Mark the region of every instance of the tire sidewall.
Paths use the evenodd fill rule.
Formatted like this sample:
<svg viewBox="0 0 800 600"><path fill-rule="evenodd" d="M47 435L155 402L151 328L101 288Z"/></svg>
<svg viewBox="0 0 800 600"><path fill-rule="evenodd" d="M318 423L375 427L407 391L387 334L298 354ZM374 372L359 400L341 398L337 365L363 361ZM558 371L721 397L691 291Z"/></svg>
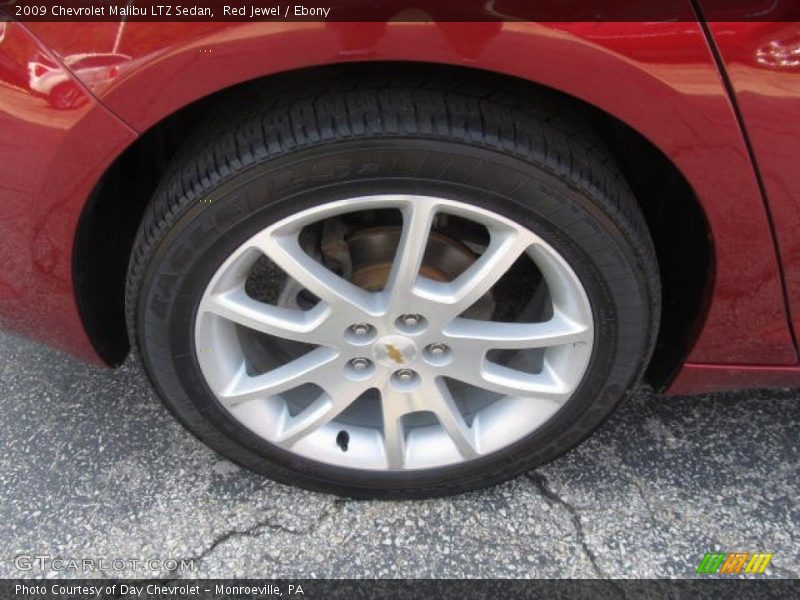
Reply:
<svg viewBox="0 0 800 600"><path fill-rule="evenodd" d="M638 372L650 346L651 304L638 257L624 232L591 198L599 191L574 187L562 178L517 157L461 143L416 139L378 139L335 143L304 150L252 166L187 199L169 231L154 248L139 291L137 342L148 374L167 405L188 428L207 444L240 464L283 482L354 496L429 496L460 491L500 481L555 458L582 440L606 418ZM539 235L567 261L583 284L593 310L595 344L587 371L575 394L553 418L524 438L495 453L467 463L422 471L366 473L311 461L270 444L236 421L214 396L206 384L196 357L194 330L197 307L209 280L224 260L252 235L288 216L331 200L389 193L437 196L476 205L507 217Z"/></svg>

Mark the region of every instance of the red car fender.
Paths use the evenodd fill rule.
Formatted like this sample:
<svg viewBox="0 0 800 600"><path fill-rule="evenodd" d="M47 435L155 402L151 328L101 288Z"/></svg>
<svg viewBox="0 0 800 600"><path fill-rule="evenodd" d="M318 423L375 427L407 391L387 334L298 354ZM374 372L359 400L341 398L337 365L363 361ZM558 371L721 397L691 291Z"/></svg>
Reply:
<svg viewBox="0 0 800 600"><path fill-rule="evenodd" d="M88 360L100 361L87 336L77 308L73 278L72 251L79 217L95 185L117 156L136 139L136 133L100 104L18 23L5 23L0 49L0 191L0 327L36 338ZM31 78L37 75L35 66L45 60L52 69L61 69L58 85L69 85L69 95L58 95L58 101L31 86Z"/></svg>

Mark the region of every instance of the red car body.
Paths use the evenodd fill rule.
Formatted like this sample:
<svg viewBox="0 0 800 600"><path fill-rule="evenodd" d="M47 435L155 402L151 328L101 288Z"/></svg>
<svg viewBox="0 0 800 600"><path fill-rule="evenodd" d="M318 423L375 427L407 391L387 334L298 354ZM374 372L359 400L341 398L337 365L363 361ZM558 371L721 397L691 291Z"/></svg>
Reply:
<svg viewBox="0 0 800 600"><path fill-rule="evenodd" d="M705 280L701 308L691 321L691 340L668 377L658 383L670 393L681 394L746 387L800 385L800 370L795 334L800 323L800 175L796 158L800 150L800 25L794 22L745 22L710 0L698 2L708 23L697 22L690 0L670 0L660 7L679 16L672 22L419 22L145 23L7 23L0 44L0 326L102 364L98 343L86 329L87 311L77 306L81 276L74 264L80 221L96 188L128 148L153 128L202 98L240 84L298 70L347 63L386 61L451 65L501 74L561 91L626 124L664 154L689 185L706 219L712 251L712 266ZM54 103L31 85L30 63L57 64L68 100ZM90 70L71 67L73 56L107 56Z"/></svg>

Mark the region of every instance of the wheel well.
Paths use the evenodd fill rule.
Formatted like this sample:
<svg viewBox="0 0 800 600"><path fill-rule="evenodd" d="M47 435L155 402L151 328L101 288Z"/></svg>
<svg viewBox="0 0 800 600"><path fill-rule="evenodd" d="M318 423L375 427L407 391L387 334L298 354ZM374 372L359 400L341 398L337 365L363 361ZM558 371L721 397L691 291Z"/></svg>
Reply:
<svg viewBox="0 0 800 600"><path fill-rule="evenodd" d="M444 81L469 82L492 90L503 89L520 98L543 93L555 95L594 128L615 155L635 194L654 241L662 280L662 319L659 339L645 378L657 388L666 384L685 356L699 328L712 275L713 259L709 230L702 208L686 180L669 159L645 138L614 117L580 100L526 81L470 68L410 63L370 63L320 67L271 76L223 90L181 109L152 127L116 159L95 188L83 212L76 235L74 273L78 305L88 334L99 354L110 365L119 365L126 357L130 347L124 319L124 291L128 261L141 218L173 156L206 115L227 103L232 97L264 94L286 83L295 88L305 81L316 81L321 76L359 75L365 78L413 77L434 72Z"/></svg>

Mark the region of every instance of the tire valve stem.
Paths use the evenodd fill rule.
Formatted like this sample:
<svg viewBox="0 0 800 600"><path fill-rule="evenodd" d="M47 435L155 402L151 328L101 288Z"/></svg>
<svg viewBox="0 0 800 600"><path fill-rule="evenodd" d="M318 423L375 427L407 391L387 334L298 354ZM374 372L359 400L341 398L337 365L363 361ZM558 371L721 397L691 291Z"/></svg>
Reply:
<svg viewBox="0 0 800 600"><path fill-rule="evenodd" d="M342 430L338 434L336 438L336 444L340 447L343 452L347 452L350 436L346 431Z"/></svg>

